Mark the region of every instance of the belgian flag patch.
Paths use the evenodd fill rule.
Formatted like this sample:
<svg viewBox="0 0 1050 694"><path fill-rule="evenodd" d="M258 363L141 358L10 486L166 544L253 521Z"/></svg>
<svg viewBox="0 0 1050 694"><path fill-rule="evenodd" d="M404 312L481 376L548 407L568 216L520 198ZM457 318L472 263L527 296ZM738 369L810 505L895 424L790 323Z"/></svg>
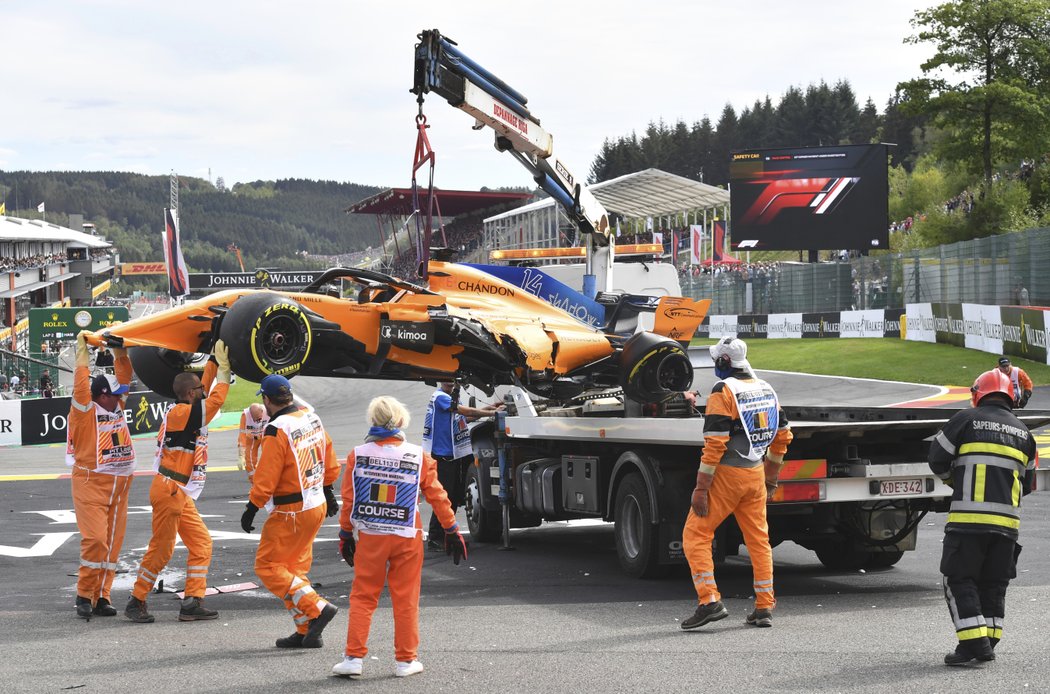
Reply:
<svg viewBox="0 0 1050 694"><path fill-rule="evenodd" d="M372 484L370 494L370 500L374 502L385 503L395 503L396 497L396 486L391 484Z"/></svg>

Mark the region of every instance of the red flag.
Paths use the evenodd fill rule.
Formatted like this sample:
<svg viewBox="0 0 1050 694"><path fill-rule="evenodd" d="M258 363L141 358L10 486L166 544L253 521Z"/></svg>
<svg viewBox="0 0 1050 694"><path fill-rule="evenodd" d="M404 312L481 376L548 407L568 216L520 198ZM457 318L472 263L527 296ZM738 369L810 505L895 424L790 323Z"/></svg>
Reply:
<svg viewBox="0 0 1050 694"><path fill-rule="evenodd" d="M189 285L188 272L181 249L177 210L165 208L165 231L163 237L163 246L169 283L169 295L174 298L183 297L189 295Z"/></svg>

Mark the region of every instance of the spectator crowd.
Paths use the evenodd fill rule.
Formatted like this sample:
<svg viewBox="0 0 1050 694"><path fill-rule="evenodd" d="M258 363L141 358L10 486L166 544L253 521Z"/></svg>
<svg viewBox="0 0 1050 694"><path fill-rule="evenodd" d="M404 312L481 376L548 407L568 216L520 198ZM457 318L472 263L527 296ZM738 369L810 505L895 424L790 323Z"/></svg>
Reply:
<svg viewBox="0 0 1050 694"><path fill-rule="evenodd" d="M42 267L48 265L66 262L67 256L63 253L53 253L49 254L44 254L34 255L18 258L4 257L0 257L0 272L4 272L17 271Z"/></svg>

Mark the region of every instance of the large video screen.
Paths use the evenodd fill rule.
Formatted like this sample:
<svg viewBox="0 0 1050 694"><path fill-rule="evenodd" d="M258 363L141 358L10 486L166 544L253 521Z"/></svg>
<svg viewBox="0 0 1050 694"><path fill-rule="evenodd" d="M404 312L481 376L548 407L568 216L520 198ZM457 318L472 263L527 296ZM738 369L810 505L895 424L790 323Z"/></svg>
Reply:
<svg viewBox="0 0 1050 694"><path fill-rule="evenodd" d="M811 148L752 150L731 152L730 177L732 248L736 250L812 250L831 249L868 250L888 247L888 212L887 145L878 144Z"/></svg>

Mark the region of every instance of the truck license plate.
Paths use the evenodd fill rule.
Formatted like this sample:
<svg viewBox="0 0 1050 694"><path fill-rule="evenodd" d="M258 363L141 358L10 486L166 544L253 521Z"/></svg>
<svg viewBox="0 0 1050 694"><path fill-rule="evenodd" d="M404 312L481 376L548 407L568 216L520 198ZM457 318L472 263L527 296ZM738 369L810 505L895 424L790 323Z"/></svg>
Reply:
<svg viewBox="0 0 1050 694"><path fill-rule="evenodd" d="M888 480L880 481L880 495L917 495L923 493L923 479L899 479L897 480Z"/></svg>

